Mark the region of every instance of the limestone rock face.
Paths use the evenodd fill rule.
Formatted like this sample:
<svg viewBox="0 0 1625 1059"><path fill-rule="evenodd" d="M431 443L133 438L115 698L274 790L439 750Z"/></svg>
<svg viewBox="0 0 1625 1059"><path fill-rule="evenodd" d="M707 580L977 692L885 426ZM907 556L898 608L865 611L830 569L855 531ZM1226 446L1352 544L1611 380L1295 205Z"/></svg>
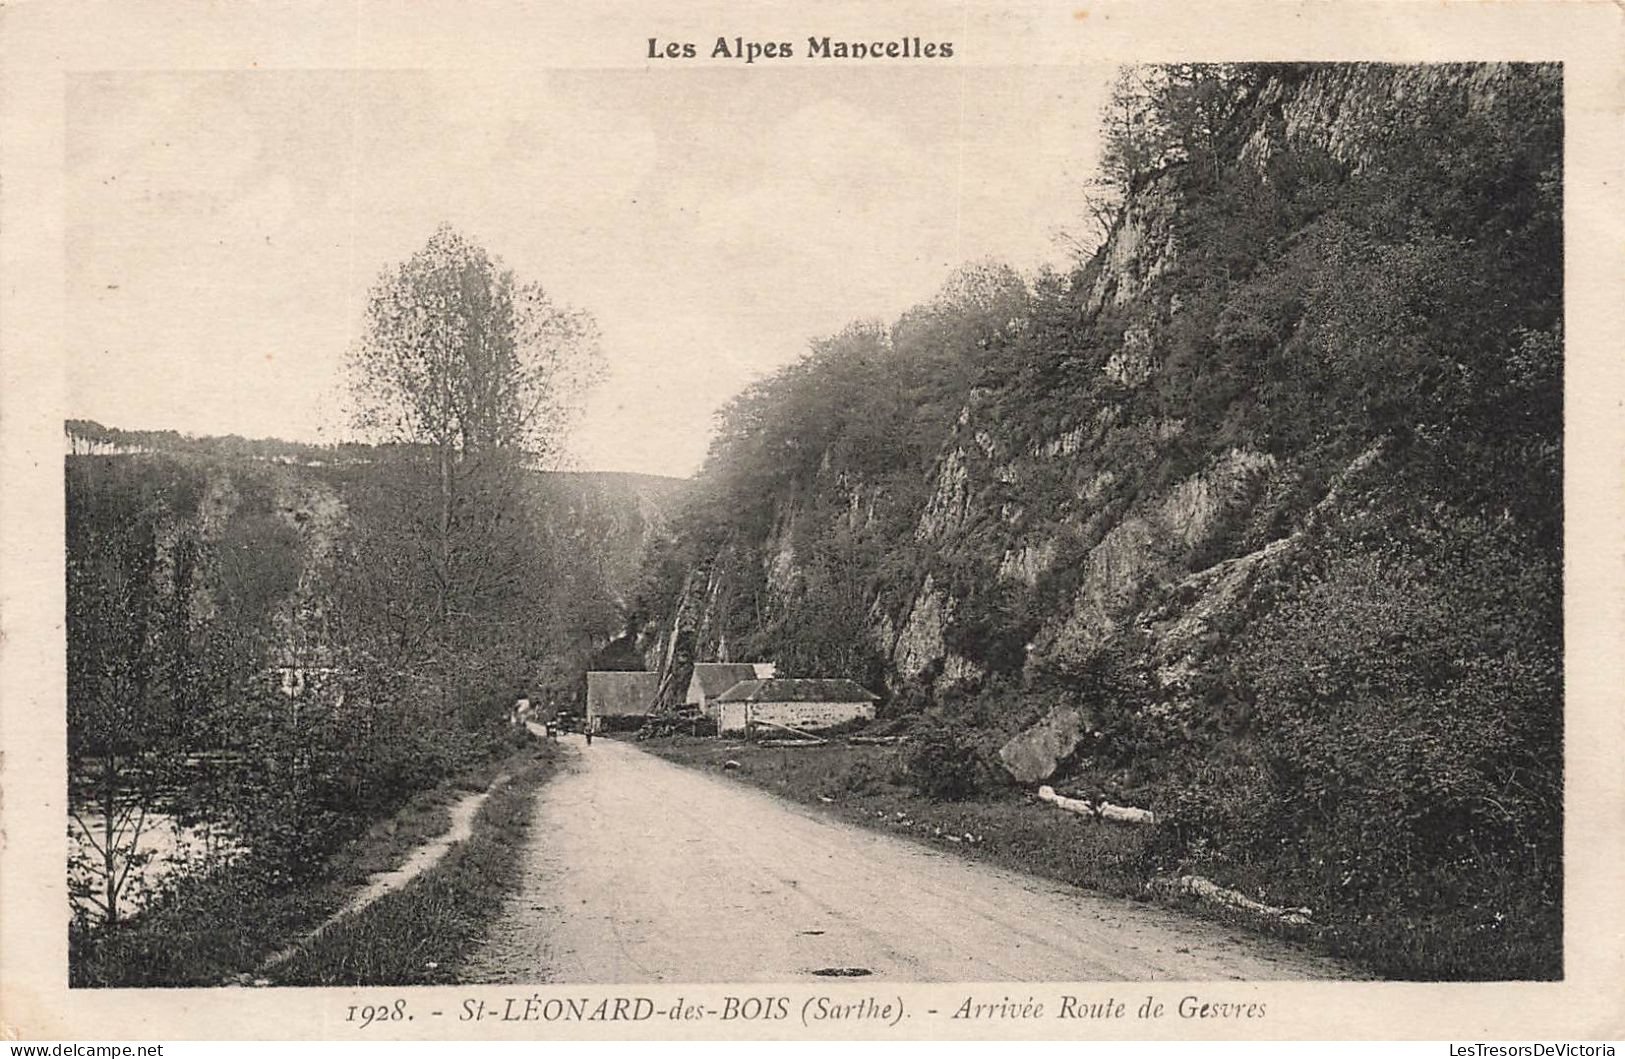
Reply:
<svg viewBox="0 0 1625 1059"><path fill-rule="evenodd" d="M935 587L933 578L928 574L894 646L893 660L898 672L905 677L914 676L945 654L944 630L952 615L952 605L944 600Z"/></svg>
<svg viewBox="0 0 1625 1059"><path fill-rule="evenodd" d="M920 521L915 533L916 539L924 541L939 539L960 527L967 519L970 507L970 475L964 450L956 448L946 452L937 469L935 488L927 508Z"/></svg>
<svg viewBox="0 0 1625 1059"><path fill-rule="evenodd" d="M1204 470L1181 481L1153 503L1135 511L1113 526L1087 556L1085 575L1073 602L1072 612L1043 639L1042 648L1050 655L1081 660L1135 616L1135 603L1147 585L1159 583L1177 570L1182 554L1212 535L1227 507L1244 502L1251 481L1275 469L1275 460L1267 455L1231 450Z"/></svg>
<svg viewBox="0 0 1625 1059"><path fill-rule="evenodd" d="M1060 764L1076 750L1084 730L1084 717L1076 707L1058 706L1053 708L1039 721L1007 742L999 751L999 757L1004 767L1016 781L1026 784L1036 783L1049 778Z"/></svg>

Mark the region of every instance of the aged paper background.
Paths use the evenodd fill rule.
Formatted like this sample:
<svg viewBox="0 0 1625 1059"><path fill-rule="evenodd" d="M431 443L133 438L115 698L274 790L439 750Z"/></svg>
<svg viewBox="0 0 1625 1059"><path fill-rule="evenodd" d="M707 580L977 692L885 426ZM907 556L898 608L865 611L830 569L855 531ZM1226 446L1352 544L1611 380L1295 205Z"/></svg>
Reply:
<svg viewBox="0 0 1625 1059"><path fill-rule="evenodd" d="M446 1020L389 1026L403 1036L866 1036L1412 1038L1589 1038L1625 1036L1625 720L1619 698L1625 581L1620 577L1625 391L1619 344L1625 321L1625 199L1620 195L1625 117L1625 8L1610 3L1131 3L1121 2L820 5L816 14L793 4L628 3L589 13L568 5L486 0L228 5L177 0L104 6L24 1L0 10L0 369L0 454L3 458L0 683L4 845L0 849L0 1033L38 1039L347 1038L357 1032L340 1020L362 990L68 991L62 858L65 809L62 514L64 156L64 81L71 72L151 70L476 70L517 83L548 69L644 68L648 36L709 40L720 34L794 40L815 32L877 39L913 35L954 41L960 68L1095 64L1137 60L1556 60L1565 63L1567 159L1567 664L1566 977L1562 982L1493 984L1309 983L915 986L885 982L818 987L829 997L900 996L911 1011L1003 996L1117 998L1268 1000L1267 1020L1229 1025L1187 1021L956 1023L915 1018L895 1029L853 1024L804 1029L799 1022L467 1025ZM554 987L554 995L721 998L727 986ZM520 993L504 986L436 989L437 1006ZM784 987L797 1005L811 987ZM752 74L771 79L777 67L759 64Z"/></svg>

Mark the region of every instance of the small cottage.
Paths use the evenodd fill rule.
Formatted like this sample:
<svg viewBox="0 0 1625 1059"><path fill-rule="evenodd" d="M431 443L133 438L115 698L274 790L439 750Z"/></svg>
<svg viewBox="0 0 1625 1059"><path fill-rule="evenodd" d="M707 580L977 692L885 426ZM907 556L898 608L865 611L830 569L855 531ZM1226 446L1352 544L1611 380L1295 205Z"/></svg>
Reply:
<svg viewBox="0 0 1625 1059"><path fill-rule="evenodd" d="M877 696L848 679L752 679L738 683L716 698L715 707L719 733L743 732L758 726L791 728L805 731L831 727L859 719L868 720L874 718Z"/></svg>
<svg viewBox="0 0 1625 1059"><path fill-rule="evenodd" d="M587 678L586 718L589 725L597 724L601 728L635 728L654 710L659 684L658 673L646 671L588 671Z"/></svg>
<svg viewBox="0 0 1625 1059"><path fill-rule="evenodd" d="M715 717L715 700L737 683L758 679L757 666L751 663L695 663L689 684L683 701L685 706L697 708L703 716Z"/></svg>

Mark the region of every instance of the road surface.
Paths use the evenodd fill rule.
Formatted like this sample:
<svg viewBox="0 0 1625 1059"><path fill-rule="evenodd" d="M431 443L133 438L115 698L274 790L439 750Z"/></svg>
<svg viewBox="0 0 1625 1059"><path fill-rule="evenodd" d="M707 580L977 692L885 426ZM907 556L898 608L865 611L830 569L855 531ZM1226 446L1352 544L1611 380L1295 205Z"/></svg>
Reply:
<svg viewBox="0 0 1625 1059"><path fill-rule="evenodd" d="M669 763L618 740L600 739L587 749L578 737L567 737L566 770L541 789L522 881L463 975L470 982L671 983L818 981L818 971L862 969L876 978L910 981L1250 980L1349 976L1349 969L1269 938L1253 938L1169 910L1091 894L1066 885L980 864L894 836L858 829L739 783Z"/></svg>

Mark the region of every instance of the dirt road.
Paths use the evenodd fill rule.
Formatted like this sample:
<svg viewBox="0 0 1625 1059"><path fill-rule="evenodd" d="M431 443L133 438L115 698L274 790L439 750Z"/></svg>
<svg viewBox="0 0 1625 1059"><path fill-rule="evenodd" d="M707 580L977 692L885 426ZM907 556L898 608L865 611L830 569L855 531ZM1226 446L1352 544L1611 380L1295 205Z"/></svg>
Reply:
<svg viewBox="0 0 1625 1059"><path fill-rule="evenodd" d="M1338 965L1269 939L1252 938L1163 909L1086 893L1064 885L975 863L892 836L855 829L759 791L671 764L617 740L599 740L589 749L570 736L571 766L542 790L523 882L465 974L473 982L704 982L817 980L819 970L860 967L876 977L905 981L1275 979L1344 976Z"/></svg>

